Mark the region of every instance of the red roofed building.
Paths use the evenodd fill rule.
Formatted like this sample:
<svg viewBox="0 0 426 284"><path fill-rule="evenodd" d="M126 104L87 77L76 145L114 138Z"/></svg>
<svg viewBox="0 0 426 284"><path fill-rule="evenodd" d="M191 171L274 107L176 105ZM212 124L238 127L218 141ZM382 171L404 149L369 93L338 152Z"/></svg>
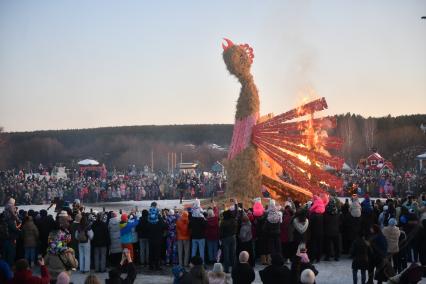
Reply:
<svg viewBox="0 0 426 284"><path fill-rule="evenodd" d="M394 167L392 163L389 161L384 159L379 153L375 152L374 152L366 158L360 160L357 166L357 170L366 173L370 172L371 173L385 173L383 172L391 173L394 171Z"/></svg>

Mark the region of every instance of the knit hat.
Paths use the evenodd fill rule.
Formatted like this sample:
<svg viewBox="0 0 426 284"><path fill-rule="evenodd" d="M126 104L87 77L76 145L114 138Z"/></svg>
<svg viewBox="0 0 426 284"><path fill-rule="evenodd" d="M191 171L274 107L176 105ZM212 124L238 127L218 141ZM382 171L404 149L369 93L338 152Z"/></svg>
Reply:
<svg viewBox="0 0 426 284"><path fill-rule="evenodd" d="M203 217L202 213L203 211L200 205L200 200L196 198L193 204L192 211L192 216L195 217Z"/></svg>
<svg viewBox="0 0 426 284"><path fill-rule="evenodd" d="M175 213L173 209L171 209L168 211L168 215L171 216L175 214Z"/></svg>
<svg viewBox="0 0 426 284"><path fill-rule="evenodd" d="M203 263L203 259L199 256L195 255L197 256L193 256L190 261L194 266L197 265L202 265Z"/></svg>
<svg viewBox="0 0 426 284"><path fill-rule="evenodd" d="M14 198L10 198L7 203L7 206L14 206L15 204L15 199Z"/></svg>
<svg viewBox="0 0 426 284"><path fill-rule="evenodd" d="M158 218L159 212L157 208L155 207L151 207L149 210L148 218L148 222L152 224L154 224L158 223L159 219Z"/></svg>
<svg viewBox="0 0 426 284"><path fill-rule="evenodd" d="M121 221L123 222L127 222L128 220L128 215L126 213L122 213L121 217Z"/></svg>
<svg viewBox="0 0 426 284"><path fill-rule="evenodd" d="M384 211L388 211L389 208L386 204L383 208Z"/></svg>
<svg viewBox="0 0 426 284"><path fill-rule="evenodd" d="M151 207L157 207L157 203L155 201L151 203Z"/></svg>
<svg viewBox="0 0 426 284"><path fill-rule="evenodd" d="M69 284L70 282L70 278L67 272L64 271L60 273L57 278L56 284Z"/></svg>
<svg viewBox="0 0 426 284"><path fill-rule="evenodd" d="M221 263L214 263L214 265L212 269L212 272L217 273L222 273L223 271L223 267Z"/></svg>
<svg viewBox="0 0 426 284"><path fill-rule="evenodd" d="M68 215L67 211L62 210L62 212L61 210L58 216L59 217L68 217Z"/></svg>
<svg viewBox="0 0 426 284"><path fill-rule="evenodd" d="M315 282L315 276L314 272L310 269L306 269L302 271L300 278L300 282L303 284L314 284Z"/></svg>
<svg viewBox="0 0 426 284"><path fill-rule="evenodd" d="M207 216L210 217L215 217L215 215L213 209L209 208L207 211Z"/></svg>
<svg viewBox="0 0 426 284"><path fill-rule="evenodd" d="M391 226L396 226L396 222L397 223L395 218L390 218L388 222L388 225Z"/></svg>
<svg viewBox="0 0 426 284"><path fill-rule="evenodd" d="M263 215L264 213L264 208L261 202L261 200L260 198L256 198L253 207L253 214L255 217L259 217Z"/></svg>

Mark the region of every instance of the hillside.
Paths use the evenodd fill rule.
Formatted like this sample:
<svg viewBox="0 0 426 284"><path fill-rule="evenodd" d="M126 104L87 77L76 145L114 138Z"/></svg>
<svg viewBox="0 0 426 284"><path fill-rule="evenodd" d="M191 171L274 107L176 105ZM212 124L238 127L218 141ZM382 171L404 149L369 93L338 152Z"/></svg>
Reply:
<svg viewBox="0 0 426 284"><path fill-rule="evenodd" d="M181 154L184 162L198 160L206 169L216 160L220 160L226 157L226 152L208 146L213 143L226 147L230 141L232 133L232 125L216 124L218 125L181 125L108 127L88 129L54 130L27 132L3 133L3 141L0 151L0 168L22 167L35 166L40 163L49 164L63 163L70 166L81 158L92 157L106 163L110 166L125 167L130 164L141 166L151 163L151 154L154 154L154 168L159 169L167 169L167 153L176 151L179 163ZM414 166L413 157L426 149L426 136L420 129L421 123L426 124L426 115L411 115L395 117L367 118L355 114L337 115L338 127L331 133L343 138L345 143L341 153L349 163L353 165L362 157L368 154L372 148L376 148L384 157L393 161L397 166L406 168ZM194 148L186 144L194 144Z"/></svg>

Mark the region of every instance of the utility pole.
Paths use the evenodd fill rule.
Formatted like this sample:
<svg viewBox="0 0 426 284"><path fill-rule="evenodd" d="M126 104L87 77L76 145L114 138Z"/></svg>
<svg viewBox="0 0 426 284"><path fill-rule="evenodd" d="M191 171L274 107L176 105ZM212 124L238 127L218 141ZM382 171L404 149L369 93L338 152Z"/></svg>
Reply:
<svg viewBox="0 0 426 284"><path fill-rule="evenodd" d="M180 152L180 163L183 163L183 154L184 153Z"/></svg>
<svg viewBox="0 0 426 284"><path fill-rule="evenodd" d="M168 151L167 156L167 170L168 174L170 171L170 166L169 168L170 164L170 154Z"/></svg>

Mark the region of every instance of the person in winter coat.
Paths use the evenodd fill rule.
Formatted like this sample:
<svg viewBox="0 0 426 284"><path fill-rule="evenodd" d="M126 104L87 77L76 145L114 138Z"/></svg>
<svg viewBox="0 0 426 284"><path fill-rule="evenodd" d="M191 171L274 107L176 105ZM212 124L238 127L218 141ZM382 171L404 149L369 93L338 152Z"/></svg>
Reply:
<svg viewBox="0 0 426 284"><path fill-rule="evenodd" d="M167 214L166 221L167 228L166 247L166 264L170 264L173 265L178 263L177 241L176 223L177 217L175 214L174 210L170 209Z"/></svg>
<svg viewBox="0 0 426 284"><path fill-rule="evenodd" d="M80 223L82 216L80 212L78 211L79 212L75 215L74 220L71 224L70 227L71 238L71 242L69 243L69 247L70 247L75 251L77 259L79 257L78 252L78 242L76 238L75 237L75 233L78 229L80 225Z"/></svg>
<svg viewBox="0 0 426 284"><path fill-rule="evenodd" d="M221 263L215 263L213 266L213 267L212 271L208 272L208 278L209 284L225 284L229 283L227 277L227 276L223 271L223 267Z"/></svg>
<svg viewBox="0 0 426 284"><path fill-rule="evenodd" d="M192 240L191 243L192 250L191 255L192 257L196 255L198 250L200 256L204 263L205 256L204 258L205 242L205 230L207 223L201 211L198 198L197 200L196 198L194 206L192 210L192 214L189 220L189 226Z"/></svg>
<svg viewBox="0 0 426 284"><path fill-rule="evenodd" d="M331 254L331 246L333 246L334 255L334 259L338 262L340 255L339 232L340 215L336 203L339 201L335 199L330 199L329 203L327 204L326 209L324 216L324 243L326 256L324 260L329 261Z"/></svg>
<svg viewBox="0 0 426 284"><path fill-rule="evenodd" d="M224 269L225 273L229 273L229 268L233 266L236 252L236 241L237 223L230 210L223 211L223 219L220 225L220 236L222 243L223 250Z"/></svg>
<svg viewBox="0 0 426 284"><path fill-rule="evenodd" d="M204 268L202 258L198 256L195 256L191 258L190 266L191 266L189 273L185 274L180 282L182 284L209 284L208 276Z"/></svg>
<svg viewBox="0 0 426 284"><path fill-rule="evenodd" d="M245 214L242 216L240 230L238 235L239 241L239 253L242 251L247 251L249 254L249 262L252 267L254 267L255 263L255 259L253 247L252 236L252 226L250 221L248 215Z"/></svg>
<svg viewBox="0 0 426 284"><path fill-rule="evenodd" d="M105 279L105 284L133 284L136 278L137 274L136 268L130 255L130 253L127 249L123 249L123 251L121 255L121 260L119 266L116 268L111 269L108 273L108 279ZM125 272L127 273L127 277L122 279L121 274Z"/></svg>
<svg viewBox="0 0 426 284"><path fill-rule="evenodd" d="M136 229L138 236L139 241L140 261L141 265L148 265L149 261L149 252L148 231L148 210L144 209L140 218L139 223L136 227Z"/></svg>
<svg viewBox="0 0 426 284"><path fill-rule="evenodd" d="M219 235L219 212L217 208L215 203L213 201L213 207L208 209L207 212L207 216L206 233L205 231L207 245L208 257L209 262L212 263L216 262L216 257L218 249Z"/></svg>
<svg viewBox="0 0 426 284"><path fill-rule="evenodd" d="M423 224L417 233L415 242L416 241L417 242L419 251L419 260L422 266L426 266L426 223L426 219L423 219L421 224Z"/></svg>
<svg viewBox="0 0 426 284"><path fill-rule="evenodd" d="M355 193L352 197L352 201L349 208L349 211L352 217L357 218L361 217L361 205L357 196Z"/></svg>
<svg viewBox="0 0 426 284"><path fill-rule="evenodd" d="M374 209L369 196L368 194L365 194L364 199L361 203L361 226L362 234L365 236L369 236L371 227L374 223L374 219L375 217L374 213Z"/></svg>
<svg viewBox="0 0 426 284"><path fill-rule="evenodd" d="M134 260L134 252L133 243L134 239L133 234L133 230L135 229L139 222L139 220L135 218L129 219L128 215L124 212L121 216L121 220L119 225L120 229L120 234L121 246L123 249L126 248L129 250L132 260Z"/></svg>
<svg viewBox="0 0 426 284"><path fill-rule="evenodd" d="M252 283L255 279L255 273L252 266L248 263L249 261L249 253L245 251L241 251L239 255L239 261L232 269L232 275L231 273L233 284L248 284Z"/></svg>
<svg viewBox="0 0 426 284"><path fill-rule="evenodd" d="M74 250L69 247L71 240L71 235L68 229L69 228L68 217L68 213L66 215L60 213L55 224L55 229L51 232L48 237L48 247L46 255L44 260L51 276L51 280L54 282L60 273L66 271L70 276L72 271L78 268L78 262L75 257Z"/></svg>
<svg viewBox="0 0 426 284"><path fill-rule="evenodd" d="M108 224L109 237L110 241L109 250L110 258L110 262L113 267L117 267L119 264L121 257L122 251L120 235L119 218L116 212L111 212L111 217Z"/></svg>
<svg viewBox="0 0 426 284"><path fill-rule="evenodd" d="M289 231L290 226L293 219L293 211L291 206L290 205L286 205L283 214L283 221L280 226L280 237L282 250L282 254L285 261L289 260L292 258L291 251L291 244L290 240Z"/></svg>
<svg viewBox="0 0 426 284"><path fill-rule="evenodd" d="M44 210L40 210L40 218L37 220L36 218L36 226L38 227L39 233L39 252L44 256L46 253L48 246L48 239L49 233L53 230L55 226L55 222L52 216L47 216L47 211L43 209Z"/></svg>
<svg viewBox="0 0 426 284"><path fill-rule="evenodd" d="M21 283L30 284L46 284L50 283L50 276L43 259L39 260L40 267L41 273L41 277L36 276L32 275L32 272L26 259L21 259L16 262L16 270L13 278L8 282L11 284L23 284Z"/></svg>
<svg viewBox="0 0 426 284"><path fill-rule="evenodd" d="M14 263L16 255L16 243L18 238L20 225L20 220L17 214L15 204L15 199L10 198L8 202L5 207L5 209L2 215L0 223L2 230L1 230L3 234L7 232L7 236L3 235L1 237L2 240L3 256L7 263L12 267Z"/></svg>
<svg viewBox="0 0 426 284"><path fill-rule="evenodd" d="M358 198L355 194L352 197L352 202L349 208L349 215L347 215L343 218L343 222L348 222L341 225L346 226L347 226L347 229L345 233L345 241L349 242L348 243L346 248L346 244L344 248L345 249L350 249L350 243L360 234L361 228L361 206Z"/></svg>
<svg viewBox="0 0 426 284"><path fill-rule="evenodd" d="M156 202L152 202L151 206L148 213L148 228L147 226L149 245L149 266L150 270L161 270L160 263L160 259L163 237L163 235L167 227L160 215Z"/></svg>
<svg viewBox="0 0 426 284"><path fill-rule="evenodd" d="M93 239L91 244L94 248L94 254L95 272L106 272L106 256L107 248L109 244L109 236L107 223L103 222L103 213L98 213L96 221L92 224L92 230L94 234Z"/></svg>
<svg viewBox="0 0 426 284"><path fill-rule="evenodd" d="M383 262L387 255L387 243L386 239L381 230L379 225L374 224L371 230L372 234L369 239L370 248L369 253L369 257L368 282L372 282L373 276L380 284L382 281L386 281L386 277L383 272L383 269L378 269L382 267ZM377 271L374 275L374 272L375 267Z"/></svg>
<svg viewBox="0 0 426 284"><path fill-rule="evenodd" d="M176 223L177 237L178 252L179 264L181 266L185 266L185 267L189 265L190 245L189 219L189 215L187 211L183 211L178 219Z"/></svg>
<svg viewBox="0 0 426 284"><path fill-rule="evenodd" d="M272 254L271 257L271 265L268 266L262 270L258 271L263 284L277 284L292 283L290 282L291 278L291 274L290 271L288 267L284 265L284 261L281 255L282 254Z"/></svg>
<svg viewBox="0 0 426 284"><path fill-rule="evenodd" d="M378 222L381 228L382 228L388 225L389 220L393 217L390 212L388 204L383 207L383 212L381 212L378 218Z"/></svg>
<svg viewBox="0 0 426 284"><path fill-rule="evenodd" d="M399 264L398 266L399 255L398 257L399 249L399 238L401 233L399 229L396 225L396 220L395 218L391 218L388 222L388 226L384 227L382 230L384 236L385 236L387 243L387 252L392 258L394 270L397 271Z"/></svg>
<svg viewBox="0 0 426 284"><path fill-rule="evenodd" d="M23 224L22 231L23 238L25 253L25 257L27 260L30 268L32 265L32 263L36 264L36 251L39 238L39 233L38 229L34 223L32 217L28 215L25 219L24 226Z"/></svg>
<svg viewBox="0 0 426 284"><path fill-rule="evenodd" d="M359 235L352 244L350 251L350 254L352 258L353 284L357 284L358 276L358 271L362 272L361 273L361 284L366 284L366 271L368 270L369 262L369 250L368 243L363 236Z"/></svg>
<svg viewBox="0 0 426 284"><path fill-rule="evenodd" d="M93 238L94 234L91 228L89 223L87 214L83 214L80 223L79 227L75 233L75 237L78 242L79 256L80 272L85 273L90 272L91 252L91 247L90 243Z"/></svg>
<svg viewBox="0 0 426 284"><path fill-rule="evenodd" d="M53 281L55 281L60 273L66 271L70 276L72 270L75 270L78 266L78 262L75 256L74 250L68 246L71 240L71 234L67 230L63 229L56 229L49 234L48 239L48 247L46 255L44 259L46 265Z"/></svg>
<svg viewBox="0 0 426 284"><path fill-rule="evenodd" d="M296 254L298 246L302 243L306 243L307 239L307 234L309 226L309 221L307 218L307 213L304 209L300 209L300 210L296 212L295 216L291 222L291 225L289 229L289 240L291 244L291 248L290 253L291 257L292 257Z"/></svg>
<svg viewBox="0 0 426 284"><path fill-rule="evenodd" d="M301 278L301 274L305 269L309 269L313 271L315 275L319 274L315 267L310 261L307 252L306 247L304 243L302 243L298 246L296 254L292 260L291 267L291 283L300 283Z"/></svg>
<svg viewBox="0 0 426 284"><path fill-rule="evenodd" d="M310 252L310 256L313 261L320 262L322 250L322 245L324 234L323 216L325 211L325 206L323 200L319 197L314 195L313 200L313 204L309 210L310 214L309 218L310 222L310 239L308 243L309 250Z"/></svg>
<svg viewBox="0 0 426 284"><path fill-rule="evenodd" d="M403 228L408 238L411 234L412 231L415 236L416 232L416 230L419 224L419 222L418 217L413 208L410 208L405 216L407 221L403 224ZM408 243L407 250L408 255L407 256L409 262L417 262L418 260L418 252L417 243L413 240Z"/></svg>
<svg viewBox="0 0 426 284"><path fill-rule="evenodd" d="M270 263L270 255L273 253L281 253L280 227L282 222L282 212L280 212L275 203L275 200L271 199L268 207L266 221L263 228L267 237L268 247L268 263Z"/></svg>

